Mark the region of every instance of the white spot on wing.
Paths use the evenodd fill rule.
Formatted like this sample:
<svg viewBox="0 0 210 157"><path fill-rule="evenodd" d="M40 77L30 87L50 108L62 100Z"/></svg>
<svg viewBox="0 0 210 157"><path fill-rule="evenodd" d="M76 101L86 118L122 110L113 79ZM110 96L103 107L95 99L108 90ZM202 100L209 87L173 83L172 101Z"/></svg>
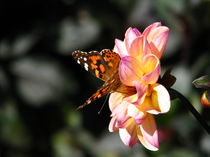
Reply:
<svg viewBox="0 0 210 157"><path fill-rule="evenodd" d="M91 102L92 101L88 99L87 102L87 104L90 104Z"/></svg>
<svg viewBox="0 0 210 157"><path fill-rule="evenodd" d="M87 59L88 58L84 57L84 61L87 61Z"/></svg>
<svg viewBox="0 0 210 157"><path fill-rule="evenodd" d="M80 62L81 61L77 60L77 63L80 64Z"/></svg>
<svg viewBox="0 0 210 157"><path fill-rule="evenodd" d="M86 62L84 65L85 70L88 71L88 64Z"/></svg>

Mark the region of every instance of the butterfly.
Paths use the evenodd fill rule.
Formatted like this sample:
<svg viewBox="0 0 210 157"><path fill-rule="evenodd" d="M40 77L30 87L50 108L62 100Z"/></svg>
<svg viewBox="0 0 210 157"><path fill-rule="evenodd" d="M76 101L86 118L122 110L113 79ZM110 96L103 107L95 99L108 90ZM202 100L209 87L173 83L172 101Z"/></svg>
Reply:
<svg viewBox="0 0 210 157"><path fill-rule="evenodd" d="M118 70L120 62L121 59L119 55L113 51L109 49L104 49L100 52L96 51L85 52L78 50L73 52L72 54L73 58L77 61L77 63L84 67L86 71L88 71L96 77L104 81L104 84L87 100L86 100L84 104L80 105L77 109L80 109L86 106L95 100L109 93L114 92L118 92L127 94L131 95L136 92L134 88L126 85L122 84L119 77Z"/></svg>

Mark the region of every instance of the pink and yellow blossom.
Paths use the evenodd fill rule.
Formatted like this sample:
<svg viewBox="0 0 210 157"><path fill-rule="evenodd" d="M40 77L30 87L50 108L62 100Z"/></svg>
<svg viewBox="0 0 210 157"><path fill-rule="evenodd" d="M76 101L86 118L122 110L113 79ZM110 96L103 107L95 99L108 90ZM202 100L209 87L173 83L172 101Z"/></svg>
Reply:
<svg viewBox="0 0 210 157"><path fill-rule="evenodd" d="M115 94L112 94L109 101L109 105L112 112L112 118L110 122L109 129L110 132L117 131L119 131L120 137L125 145L132 147L138 142L140 141L147 149L154 150L152 151L158 150L159 145L158 144L158 137L155 120L154 121L153 115L139 109L141 107L136 105L135 105L130 102L133 99L132 96L127 98L123 100L120 104L116 105L113 100L120 96L118 93L113 93Z"/></svg>
<svg viewBox="0 0 210 157"><path fill-rule="evenodd" d="M154 151L158 150L159 146L158 141L158 133L155 120L154 115L168 112L170 108L170 97L165 87L157 83L160 73L160 62L159 60L163 53L167 42L169 29L159 23L154 23L145 29L143 33L139 32L136 28L129 28L126 32L124 41L116 39L115 44L114 51L120 55L121 59L119 66L119 76L122 83L128 86L130 86L136 89L136 94L131 95L115 92L111 94L109 101L109 106L112 113L111 116L112 118L109 125L109 132L119 131L120 137L124 144L130 147L134 146L138 142L142 143L147 149Z"/></svg>
<svg viewBox="0 0 210 157"><path fill-rule="evenodd" d="M170 108L170 98L168 93L166 89L160 84L157 83L152 85L148 85L148 87L143 87L146 89L138 88L137 94L128 97L124 97L124 95L116 92L110 95L109 103L110 109L112 113L112 118L109 127L109 131L113 132L115 131L119 131L120 136L124 144L131 147L135 145L139 140L147 149L155 151L158 150L159 145L158 144L158 134L155 121L153 115L168 112Z"/></svg>
<svg viewBox="0 0 210 157"><path fill-rule="evenodd" d="M127 32L126 30L124 42L118 39L115 40L115 44L114 51L118 53L121 57L121 61L119 67L119 73L121 81L126 85L131 86L133 86L133 82L131 81L135 80L142 81L147 84L151 84L157 82L157 80L160 74L160 63L159 59L162 55L166 46L166 45L168 38L168 34L169 30L167 27L163 26L162 27L160 23L155 23L147 27L143 33L140 33L135 27L134 29L130 28L128 28Z"/></svg>

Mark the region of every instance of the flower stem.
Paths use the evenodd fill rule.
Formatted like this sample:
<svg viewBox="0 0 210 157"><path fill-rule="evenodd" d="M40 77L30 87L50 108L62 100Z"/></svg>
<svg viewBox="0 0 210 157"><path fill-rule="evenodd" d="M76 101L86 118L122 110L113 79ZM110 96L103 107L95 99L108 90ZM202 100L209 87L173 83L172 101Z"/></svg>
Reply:
<svg viewBox="0 0 210 157"><path fill-rule="evenodd" d="M180 99L183 103L184 102L185 105L190 112L191 112L201 125L208 133L210 136L210 127L207 123L206 121L198 112L189 101L187 98L177 91L175 89L169 88L168 90L170 94L172 97L176 97Z"/></svg>

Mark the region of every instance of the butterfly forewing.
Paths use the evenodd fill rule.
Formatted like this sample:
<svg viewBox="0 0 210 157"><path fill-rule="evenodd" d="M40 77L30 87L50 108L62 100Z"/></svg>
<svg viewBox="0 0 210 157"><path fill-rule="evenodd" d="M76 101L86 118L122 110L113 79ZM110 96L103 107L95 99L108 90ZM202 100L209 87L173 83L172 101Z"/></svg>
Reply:
<svg viewBox="0 0 210 157"><path fill-rule="evenodd" d="M100 52L100 53L97 51L83 52L78 50L78 51L73 52L73 54L72 54L75 60L88 71L98 78L99 78L105 81L108 80L108 79L113 72L117 70L120 59L119 55L111 50L107 49L105 49Z"/></svg>
<svg viewBox="0 0 210 157"><path fill-rule="evenodd" d="M118 69L119 64L120 60L120 56L116 53L108 49L105 49L100 52L105 63L106 70L105 77L107 77L107 79L113 75L113 73L115 73Z"/></svg>

